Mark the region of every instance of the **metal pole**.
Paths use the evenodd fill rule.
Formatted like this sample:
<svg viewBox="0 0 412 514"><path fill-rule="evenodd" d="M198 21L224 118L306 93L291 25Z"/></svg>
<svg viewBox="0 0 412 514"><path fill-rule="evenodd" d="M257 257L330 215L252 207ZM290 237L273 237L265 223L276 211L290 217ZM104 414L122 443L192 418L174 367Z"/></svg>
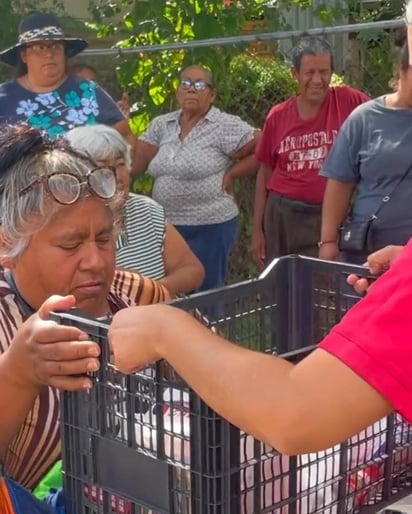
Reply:
<svg viewBox="0 0 412 514"><path fill-rule="evenodd" d="M399 28L405 25L405 21L401 19L392 20L343 25L332 27L326 27L310 29L305 31L297 30L278 32L269 32L208 39L196 40L185 42L174 42L161 44L147 45L142 45L125 48L118 47L103 49L87 49L81 55L100 56L123 56L131 54L155 52L160 51L190 49L214 46L219 46L268 40L283 40L304 35L324 35L341 33L360 32L371 30L383 30Z"/></svg>

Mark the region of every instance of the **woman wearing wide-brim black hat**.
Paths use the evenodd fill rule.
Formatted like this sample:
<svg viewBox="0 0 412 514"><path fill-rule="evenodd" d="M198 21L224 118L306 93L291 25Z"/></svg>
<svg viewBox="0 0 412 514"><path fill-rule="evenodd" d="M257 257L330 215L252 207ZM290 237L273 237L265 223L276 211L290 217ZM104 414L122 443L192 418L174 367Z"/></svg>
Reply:
<svg viewBox="0 0 412 514"><path fill-rule="evenodd" d="M122 113L111 97L95 83L78 77L67 75L67 60L87 48L87 42L83 39L66 36L58 18L50 13L32 13L22 20L19 27L19 36L16 44L0 53L0 60L16 69L16 78L0 85L0 123L9 123L26 122L34 127L46 130L51 137L55 137L75 127L88 124L101 123L115 127L133 146L135 140Z"/></svg>

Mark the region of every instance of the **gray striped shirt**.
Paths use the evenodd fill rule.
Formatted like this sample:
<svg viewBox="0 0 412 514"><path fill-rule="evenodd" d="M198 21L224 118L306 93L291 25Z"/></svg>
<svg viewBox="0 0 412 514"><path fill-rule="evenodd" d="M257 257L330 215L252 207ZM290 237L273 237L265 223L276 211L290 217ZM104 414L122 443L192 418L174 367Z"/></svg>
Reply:
<svg viewBox="0 0 412 514"><path fill-rule="evenodd" d="M150 198L142 195L130 194L125 206L124 217L124 227L117 240L116 245L116 267L137 271L141 274L154 280L159 280L165 276L164 252L164 243L166 223L165 212L162 206Z"/></svg>

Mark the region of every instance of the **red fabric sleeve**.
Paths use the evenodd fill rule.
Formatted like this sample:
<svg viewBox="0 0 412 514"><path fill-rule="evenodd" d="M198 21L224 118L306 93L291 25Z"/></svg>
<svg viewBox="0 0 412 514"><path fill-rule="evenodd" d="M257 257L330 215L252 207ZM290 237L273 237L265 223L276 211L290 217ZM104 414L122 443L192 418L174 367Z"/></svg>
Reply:
<svg viewBox="0 0 412 514"><path fill-rule="evenodd" d="M389 270L375 283L366 296L347 313L342 320L321 343L319 347L331 353L347 365L389 401L408 421L412 423L412 242L410 241L404 250Z"/></svg>

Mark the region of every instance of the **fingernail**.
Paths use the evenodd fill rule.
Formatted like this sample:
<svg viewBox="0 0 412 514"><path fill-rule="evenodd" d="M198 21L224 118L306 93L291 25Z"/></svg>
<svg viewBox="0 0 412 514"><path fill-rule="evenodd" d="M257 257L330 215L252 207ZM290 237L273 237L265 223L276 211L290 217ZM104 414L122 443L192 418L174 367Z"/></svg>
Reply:
<svg viewBox="0 0 412 514"><path fill-rule="evenodd" d="M87 390L91 389L93 385L91 381L90 380L86 380L83 384L82 387Z"/></svg>
<svg viewBox="0 0 412 514"><path fill-rule="evenodd" d="M98 357L100 354L100 350L98 346L94 346L90 348L89 347L88 354L93 357Z"/></svg>
<svg viewBox="0 0 412 514"><path fill-rule="evenodd" d="M87 340L89 339L89 335L83 332L81 332L78 337L78 340L83 341Z"/></svg>
<svg viewBox="0 0 412 514"><path fill-rule="evenodd" d="M87 366L87 370L90 372L93 372L98 370L98 363L95 361L91 361L93 362L89 362Z"/></svg>

